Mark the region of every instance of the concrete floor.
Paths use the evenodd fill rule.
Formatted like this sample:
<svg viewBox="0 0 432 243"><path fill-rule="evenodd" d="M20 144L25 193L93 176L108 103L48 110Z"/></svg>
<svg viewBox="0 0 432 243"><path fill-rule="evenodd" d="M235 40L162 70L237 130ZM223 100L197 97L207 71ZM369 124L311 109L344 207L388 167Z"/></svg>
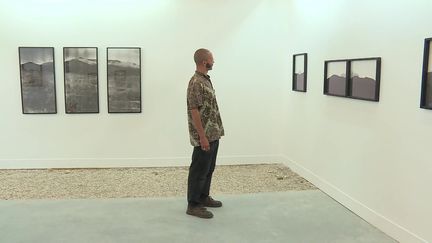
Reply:
<svg viewBox="0 0 432 243"><path fill-rule="evenodd" d="M214 198L224 201L224 207L211 210L216 217L209 220L196 218L185 214L186 204L184 198L171 198L149 199L142 198L75 200L28 200L0 201L0 242L29 242L33 243L42 242L100 243L119 242L123 243L146 242L183 242L187 243L200 242L229 242L238 243L242 242L327 243L349 243L353 242L376 243L396 242L348 210L319 190L233 195L221 195Z"/></svg>

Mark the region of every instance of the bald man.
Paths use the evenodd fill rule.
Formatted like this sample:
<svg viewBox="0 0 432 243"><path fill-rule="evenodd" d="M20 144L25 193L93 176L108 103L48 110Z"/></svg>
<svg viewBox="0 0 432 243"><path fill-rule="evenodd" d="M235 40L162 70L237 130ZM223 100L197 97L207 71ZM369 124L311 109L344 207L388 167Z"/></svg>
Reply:
<svg viewBox="0 0 432 243"><path fill-rule="evenodd" d="M196 66L196 70L189 83L187 91L188 124L189 128L190 141L193 147L192 161L189 169L187 198L188 200L187 214L202 218L212 218L213 214L205 208L207 207L222 207L222 202L215 200L209 195L212 176L215 167L219 143L219 139L224 135L224 130L217 103L215 94L210 77L207 73L212 69L214 62L212 53L206 49L198 49L194 55L194 59Z"/></svg>

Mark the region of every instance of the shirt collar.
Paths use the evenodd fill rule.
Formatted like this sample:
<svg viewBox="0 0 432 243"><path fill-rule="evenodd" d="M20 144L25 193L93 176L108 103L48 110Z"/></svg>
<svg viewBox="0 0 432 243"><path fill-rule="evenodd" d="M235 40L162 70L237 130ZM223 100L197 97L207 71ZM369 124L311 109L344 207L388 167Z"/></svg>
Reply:
<svg viewBox="0 0 432 243"><path fill-rule="evenodd" d="M210 81L210 76L206 74L202 73L198 71L195 71L195 74L199 75L205 78Z"/></svg>

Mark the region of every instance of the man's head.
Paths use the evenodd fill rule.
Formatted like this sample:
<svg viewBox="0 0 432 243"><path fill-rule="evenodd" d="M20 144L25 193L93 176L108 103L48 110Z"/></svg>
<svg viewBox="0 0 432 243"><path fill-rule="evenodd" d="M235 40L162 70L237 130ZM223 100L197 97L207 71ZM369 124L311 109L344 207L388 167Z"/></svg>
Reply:
<svg viewBox="0 0 432 243"><path fill-rule="evenodd" d="M214 62L212 53L209 50L201 48L196 51L194 55L194 60L196 64L197 68L197 70L203 72L207 73L208 70L212 70L212 69Z"/></svg>

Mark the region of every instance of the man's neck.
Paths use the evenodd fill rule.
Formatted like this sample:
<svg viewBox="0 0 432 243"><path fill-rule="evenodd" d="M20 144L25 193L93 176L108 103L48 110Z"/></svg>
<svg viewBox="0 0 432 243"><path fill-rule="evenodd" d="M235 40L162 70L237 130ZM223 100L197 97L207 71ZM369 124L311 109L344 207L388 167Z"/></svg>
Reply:
<svg viewBox="0 0 432 243"><path fill-rule="evenodd" d="M208 71L207 68L203 67L197 67L196 70L197 72L207 75Z"/></svg>

